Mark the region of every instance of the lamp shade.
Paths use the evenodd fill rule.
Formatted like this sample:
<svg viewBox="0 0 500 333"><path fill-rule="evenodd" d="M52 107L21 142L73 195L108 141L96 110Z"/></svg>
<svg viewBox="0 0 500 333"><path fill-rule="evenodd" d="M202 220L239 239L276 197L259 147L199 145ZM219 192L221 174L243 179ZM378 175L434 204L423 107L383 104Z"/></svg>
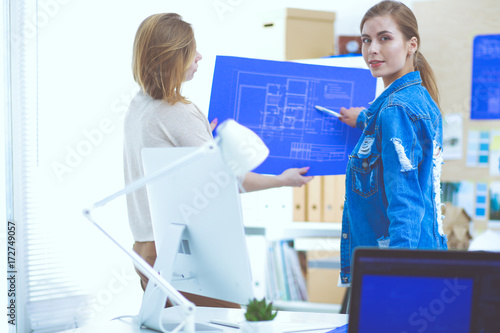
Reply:
<svg viewBox="0 0 500 333"><path fill-rule="evenodd" d="M253 170L265 160L269 154L269 149L257 134L248 128L231 119L228 119L219 125L217 129L217 133L219 140L218 144L221 150L223 158L233 173L238 177L243 175L248 172Z"/></svg>

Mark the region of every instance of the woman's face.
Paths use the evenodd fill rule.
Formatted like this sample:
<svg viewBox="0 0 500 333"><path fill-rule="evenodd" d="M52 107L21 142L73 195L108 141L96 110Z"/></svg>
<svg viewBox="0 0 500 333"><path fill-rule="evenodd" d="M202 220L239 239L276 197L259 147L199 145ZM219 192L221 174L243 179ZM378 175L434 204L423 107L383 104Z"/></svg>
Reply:
<svg viewBox="0 0 500 333"><path fill-rule="evenodd" d="M364 23L361 36L362 42L362 51L363 57L373 76L382 78L386 87L395 80L410 72L414 71L413 64L413 54L418 47L416 37L412 37L412 39L407 42L396 24L390 16L386 15L369 19Z"/></svg>
<svg viewBox="0 0 500 333"><path fill-rule="evenodd" d="M185 81L187 81L191 80L194 76L195 72L197 71L198 65L198 61L202 59L202 57L201 55L197 50L194 58L193 61L186 71L185 76Z"/></svg>

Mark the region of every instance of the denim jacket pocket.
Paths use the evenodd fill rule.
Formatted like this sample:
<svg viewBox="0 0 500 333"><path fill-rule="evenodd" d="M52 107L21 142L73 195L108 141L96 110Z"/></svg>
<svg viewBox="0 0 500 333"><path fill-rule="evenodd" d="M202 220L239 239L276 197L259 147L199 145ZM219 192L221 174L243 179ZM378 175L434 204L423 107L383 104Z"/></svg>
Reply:
<svg viewBox="0 0 500 333"><path fill-rule="evenodd" d="M355 155L351 156L352 182L352 190L356 193L365 198L370 197L378 191L379 187L378 182L379 164L379 160L380 154L372 154L365 158L361 158Z"/></svg>

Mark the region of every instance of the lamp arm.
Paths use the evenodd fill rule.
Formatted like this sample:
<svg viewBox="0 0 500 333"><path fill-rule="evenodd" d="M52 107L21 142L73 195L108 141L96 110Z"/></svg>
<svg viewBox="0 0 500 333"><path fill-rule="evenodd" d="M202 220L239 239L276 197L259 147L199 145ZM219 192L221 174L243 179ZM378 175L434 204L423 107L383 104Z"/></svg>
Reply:
<svg viewBox="0 0 500 333"><path fill-rule="evenodd" d="M148 183L168 174L171 171L181 167L198 159L212 151L216 151L216 143L213 141L208 141L193 152L176 161L169 164L157 170L149 175L129 184L121 190L114 193L95 203L89 208L83 209L83 215L108 237L111 241L132 258L138 270L145 275L164 291L169 299L175 304L179 306L179 310L181 310L184 320L174 332L182 328L187 332L194 333L195 329L194 320L196 306L181 294L143 259L134 251L124 247L109 234L101 225L96 222L92 216L92 212L96 209L105 205L116 198L134 191L144 186ZM161 329L161 321L159 324Z"/></svg>
<svg viewBox="0 0 500 333"><path fill-rule="evenodd" d="M212 140L202 145L198 149L182 158L163 167L150 174L131 183L121 190L93 204L90 209L86 209L90 212L97 208L105 205L109 202L123 195L127 194L136 190L142 187L151 181L155 180L167 174L168 172L180 167L197 159L213 150L214 150L216 144Z"/></svg>
<svg viewBox="0 0 500 333"><path fill-rule="evenodd" d="M127 253L131 257L134 259L134 263L141 272L166 292L168 296L173 302L182 306L189 312L194 312L194 304L188 300L181 294L155 270L141 257L134 251L124 247L117 241L104 229L94 220L89 210L84 210L83 214L90 221L99 229L117 246L123 251Z"/></svg>

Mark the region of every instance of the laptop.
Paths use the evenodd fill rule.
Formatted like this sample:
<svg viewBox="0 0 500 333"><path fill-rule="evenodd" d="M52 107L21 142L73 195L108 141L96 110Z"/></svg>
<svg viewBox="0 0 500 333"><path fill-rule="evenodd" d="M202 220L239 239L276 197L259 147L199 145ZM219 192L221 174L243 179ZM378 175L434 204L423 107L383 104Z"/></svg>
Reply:
<svg viewBox="0 0 500 333"><path fill-rule="evenodd" d="M431 333L435 332L458 333L500 333L500 253L451 251L382 249L374 248L357 248L353 256L351 294L348 329L348 333L375 333L379 332L414 333Z"/></svg>

